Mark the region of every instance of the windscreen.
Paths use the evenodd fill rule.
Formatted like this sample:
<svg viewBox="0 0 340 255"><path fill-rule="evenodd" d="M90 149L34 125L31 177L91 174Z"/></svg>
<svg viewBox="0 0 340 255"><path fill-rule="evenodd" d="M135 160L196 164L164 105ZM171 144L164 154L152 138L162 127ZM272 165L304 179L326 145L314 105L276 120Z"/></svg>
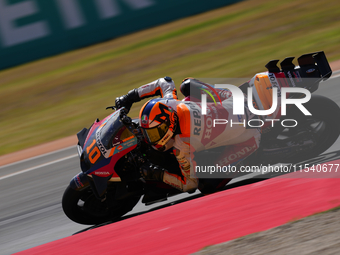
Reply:
<svg viewBox="0 0 340 255"><path fill-rule="evenodd" d="M108 150L112 148L114 146L120 143L127 138L134 135L125 127L125 126L122 122L119 117L119 112L115 112L112 116L108 118L108 120L104 123L102 127L98 132L100 132L99 136L102 144Z"/></svg>

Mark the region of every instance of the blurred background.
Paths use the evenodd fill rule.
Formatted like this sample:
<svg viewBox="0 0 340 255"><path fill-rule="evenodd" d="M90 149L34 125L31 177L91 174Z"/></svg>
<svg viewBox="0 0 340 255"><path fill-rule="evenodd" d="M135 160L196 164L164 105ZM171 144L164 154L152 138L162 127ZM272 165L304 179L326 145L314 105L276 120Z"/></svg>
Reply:
<svg viewBox="0 0 340 255"><path fill-rule="evenodd" d="M185 77L215 78L226 77L250 77L257 72L266 70L264 66L270 59L282 59L289 56L297 57L306 53L324 50L329 61L340 60L340 1L330 0L319 1L301 0L274 1L268 0L215 0L205 1L183 0L89 0L85 1L71 0L0 0L0 155L5 154L46 142L73 135L84 127L89 127L96 118L102 118L111 113L104 108L114 104L115 98L135 88L164 76L169 76L173 78L178 89L181 82ZM143 102L133 105L130 116L136 117Z"/></svg>

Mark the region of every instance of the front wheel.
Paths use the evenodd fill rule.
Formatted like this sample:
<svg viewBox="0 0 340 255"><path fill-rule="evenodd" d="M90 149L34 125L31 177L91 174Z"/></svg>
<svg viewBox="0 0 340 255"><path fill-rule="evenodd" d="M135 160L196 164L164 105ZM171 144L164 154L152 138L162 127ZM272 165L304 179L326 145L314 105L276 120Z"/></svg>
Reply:
<svg viewBox="0 0 340 255"><path fill-rule="evenodd" d="M62 207L65 214L73 221L80 224L91 225L103 223L122 216L133 209L133 208L138 202L141 196L131 196L126 198L122 200L115 200L114 197L116 191L116 187L109 189L106 196L106 200L102 201L98 200L93 193L91 187L89 186L81 190L75 190L69 186L65 190L62 200Z"/></svg>

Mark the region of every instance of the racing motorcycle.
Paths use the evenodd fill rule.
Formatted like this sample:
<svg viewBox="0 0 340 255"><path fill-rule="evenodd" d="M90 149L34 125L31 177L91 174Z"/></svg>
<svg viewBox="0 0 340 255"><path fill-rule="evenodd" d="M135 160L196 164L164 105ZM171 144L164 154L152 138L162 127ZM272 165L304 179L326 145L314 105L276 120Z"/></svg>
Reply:
<svg viewBox="0 0 340 255"><path fill-rule="evenodd" d="M66 189L62 199L62 206L65 214L73 221L82 224L100 224L120 217L132 210L143 196L142 202L146 205L165 200L170 196L177 195L180 191L162 182L144 180L139 171L141 164L153 164L164 168L173 173L181 175L179 165L172 152L159 152L146 143L140 128L138 119L131 119L127 114L125 108L117 109L108 106L115 111L101 121L97 119L90 128L84 128L77 135L79 141L77 147L80 160L81 172L75 175ZM259 149L249 157L244 160L241 164L272 164L286 162L296 162L317 156L329 148L338 138L340 130L340 109L337 104L328 98L317 95L312 95L311 99L304 105L312 115L306 116L293 106L287 110L287 116L298 121L296 126L289 128L279 125L263 128L261 144ZM267 75L273 75L277 78L283 78L289 86L296 86L305 88L312 92L316 91L321 81L326 80L331 76L332 72L324 52L317 52L303 55L298 58L299 67L292 63L293 57L287 58L280 63L281 69L277 66L278 60L272 60L265 66L268 70ZM199 188L202 193L214 192L221 183L227 183L230 178L225 178L216 185L216 179L199 179ZM250 81L238 87L246 94L247 88L255 85ZM262 81L261 87L269 90L273 85ZM293 98L302 96L297 93L289 96Z"/></svg>

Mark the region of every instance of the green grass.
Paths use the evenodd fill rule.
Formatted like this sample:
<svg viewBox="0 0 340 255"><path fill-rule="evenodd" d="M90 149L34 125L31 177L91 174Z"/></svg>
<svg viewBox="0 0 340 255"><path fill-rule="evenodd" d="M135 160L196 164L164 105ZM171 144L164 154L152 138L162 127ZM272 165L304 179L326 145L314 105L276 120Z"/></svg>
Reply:
<svg viewBox="0 0 340 255"><path fill-rule="evenodd" d="M282 59L288 56L297 56L310 52L324 50L329 60L336 60L340 58L340 1L314 1L300 0L290 1L249 0L243 2L126 36L110 41L38 61L0 72L0 100L1 140L0 155L15 151L45 142L76 134L81 128L89 126L94 119L106 116L109 112L104 107L114 104L115 97L126 93L132 89L166 75L171 76L179 88L182 79L188 76L201 78L240 77L251 77L254 73L265 70L264 66L270 59ZM136 117L142 102L132 108L131 115Z"/></svg>

